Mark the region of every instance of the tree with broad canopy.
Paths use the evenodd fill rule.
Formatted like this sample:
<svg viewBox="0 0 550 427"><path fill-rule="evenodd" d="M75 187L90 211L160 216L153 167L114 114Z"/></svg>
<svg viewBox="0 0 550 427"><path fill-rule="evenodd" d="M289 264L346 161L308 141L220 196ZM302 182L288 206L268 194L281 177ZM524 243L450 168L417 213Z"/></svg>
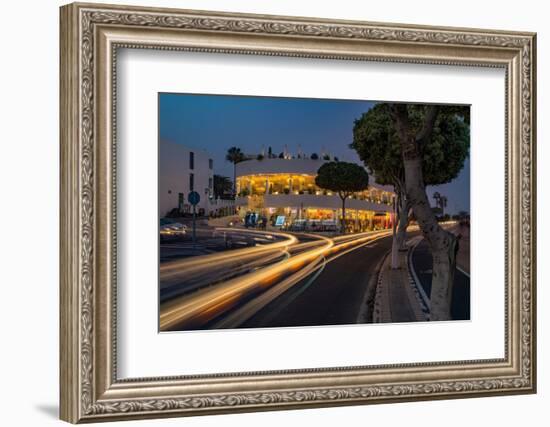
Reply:
<svg viewBox="0 0 550 427"><path fill-rule="evenodd" d="M458 250L458 240L456 236L439 225L429 202L426 192L426 186L431 176L439 176L456 161L465 158L464 150L451 151L455 154L446 159L441 154L446 145L455 142L452 138L444 138L445 131L460 123L469 124L469 109L465 107L447 107L435 105L411 106L404 104L388 104L390 116L397 134L403 163L403 172L406 196L424 237L430 246L433 260L430 300L430 320L451 320L452 291L456 266L456 254ZM450 176L456 176L462 167ZM435 165L442 169L437 171Z"/></svg>
<svg viewBox="0 0 550 427"><path fill-rule="evenodd" d="M405 181L405 173L400 140L391 109L391 104L379 103L354 122L352 147L356 151L377 183L384 185L393 185L396 195L397 232L394 241L394 251L404 247L411 208L411 204L406 192ZM421 159L424 185L440 185L451 181L456 178L462 169L469 150L469 106L440 106L430 138L419 147ZM418 133L422 127L428 106L419 104L402 104L407 111L410 132Z"/></svg>
<svg viewBox="0 0 550 427"><path fill-rule="evenodd" d="M321 188L336 192L340 197L342 201L342 213L341 232L345 234L345 205L346 199L354 193L365 190L368 186L369 178L367 171L361 166L355 163L334 161L325 163L319 168L315 181L316 185Z"/></svg>

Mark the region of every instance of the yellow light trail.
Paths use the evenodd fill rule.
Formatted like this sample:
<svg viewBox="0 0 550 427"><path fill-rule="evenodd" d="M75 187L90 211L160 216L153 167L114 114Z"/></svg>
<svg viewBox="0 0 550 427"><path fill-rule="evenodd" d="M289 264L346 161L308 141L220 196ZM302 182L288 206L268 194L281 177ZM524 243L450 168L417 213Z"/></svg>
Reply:
<svg viewBox="0 0 550 427"><path fill-rule="evenodd" d="M367 232L330 238L319 235L311 235L323 240L324 244L319 247L310 249L267 267L217 285L211 288L198 291L192 294L179 297L162 304L160 312L160 330L169 330L185 324L187 327L198 326L209 321L238 304L241 298L263 288L268 288L274 284L278 278L286 274L295 272L301 268L309 269L304 267L309 263L317 263L321 257L337 252L350 247L360 245L380 237L390 235L391 231L385 230L377 232ZM303 274L297 274L291 281L295 283L303 278ZM224 256L233 258L236 251L232 251ZM316 242L308 242L304 245L312 246L311 243L319 244Z"/></svg>
<svg viewBox="0 0 550 427"><path fill-rule="evenodd" d="M198 320L206 321L215 316L208 316L207 310L214 306L226 308L232 306L238 297L262 287L262 285L271 285L275 280L286 272L297 269L307 262L321 255L334 244L331 239L321 236L326 243L322 247L304 252L288 259L235 279L230 280L211 289L206 289L187 296L183 296L162 304L160 316L160 330L166 330L181 323L197 319Z"/></svg>
<svg viewBox="0 0 550 427"><path fill-rule="evenodd" d="M334 246L331 250L331 252L338 248L335 255L330 256L330 258L320 257L298 271L272 287L262 294L233 311L227 316L216 322L213 326L214 329L227 328L235 327L241 324L250 318L265 306L302 280L323 268L327 264L344 255L367 244L371 243L387 236L387 232L370 236L372 237L364 242L364 239L358 244L348 247L350 245L345 245ZM349 236L343 236L335 239L342 240ZM346 250L341 252L342 248ZM321 263L322 259L325 262Z"/></svg>
<svg viewBox="0 0 550 427"><path fill-rule="evenodd" d="M217 228L216 231L247 233L265 236L270 235L282 238L283 240L272 243L247 248L237 249L221 253L216 253L164 263L160 267L161 282L165 282L175 277L180 276L183 271L188 275L203 269L206 266L220 268L229 263L233 263L237 260L242 261L255 257L262 253L272 252L280 249L284 249L298 242L297 238L291 234L275 232L265 232L250 230L227 228Z"/></svg>

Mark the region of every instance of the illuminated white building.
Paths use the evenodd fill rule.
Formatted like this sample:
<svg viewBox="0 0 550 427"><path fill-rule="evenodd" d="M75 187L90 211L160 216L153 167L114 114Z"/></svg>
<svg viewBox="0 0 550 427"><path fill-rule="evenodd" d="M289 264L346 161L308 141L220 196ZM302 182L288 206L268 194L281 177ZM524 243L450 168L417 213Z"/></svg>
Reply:
<svg viewBox="0 0 550 427"><path fill-rule="evenodd" d="M342 215L342 202L338 194L317 187L315 180L318 170L326 160L316 160L305 158L263 158L263 159L248 160L237 164L237 198L236 203L242 216L249 212L257 212L270 219L274 216L284 215L288 224L296 220L329 220L340 222ZM356 193L346 200L346 222L353 230L364 230L389 227L394 193L390 187L371 184L367 190Z"/></svg>

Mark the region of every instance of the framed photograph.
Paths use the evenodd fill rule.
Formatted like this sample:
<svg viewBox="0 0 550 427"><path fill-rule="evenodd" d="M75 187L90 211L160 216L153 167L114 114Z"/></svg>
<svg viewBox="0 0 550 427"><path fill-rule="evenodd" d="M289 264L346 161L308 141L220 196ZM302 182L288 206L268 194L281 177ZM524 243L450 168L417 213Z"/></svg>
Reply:
<svg viewBox="0 0 550 427"><path fill-rule="evenodd" d="M61 7L61 207L60 360L61 418L71 423L298 408L529 393L536 392L536 244L535 122L536 36L529 33L87 4L73 4Z"/></svg>

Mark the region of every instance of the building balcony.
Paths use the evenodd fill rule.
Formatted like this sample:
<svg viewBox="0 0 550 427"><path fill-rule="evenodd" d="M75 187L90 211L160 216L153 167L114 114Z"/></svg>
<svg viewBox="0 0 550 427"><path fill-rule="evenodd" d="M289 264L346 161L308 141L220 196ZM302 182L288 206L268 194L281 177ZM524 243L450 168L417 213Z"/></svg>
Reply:
<svg viewBox="0 0 550 427"><path fill-rule="evenodd" d="M319 194L286 194L275 194L257 195L237 197L236 202L236 206L255 206L267 208L284 208L288 207L304 209L308 208L337 210L342 208L342 202L339 196L335 194L331 195ZM377 212L390 212L392 209L390 205L382 203L377 203L366 200L348 198L346 201L346 209L357 210L365 210Z"/></svg>

